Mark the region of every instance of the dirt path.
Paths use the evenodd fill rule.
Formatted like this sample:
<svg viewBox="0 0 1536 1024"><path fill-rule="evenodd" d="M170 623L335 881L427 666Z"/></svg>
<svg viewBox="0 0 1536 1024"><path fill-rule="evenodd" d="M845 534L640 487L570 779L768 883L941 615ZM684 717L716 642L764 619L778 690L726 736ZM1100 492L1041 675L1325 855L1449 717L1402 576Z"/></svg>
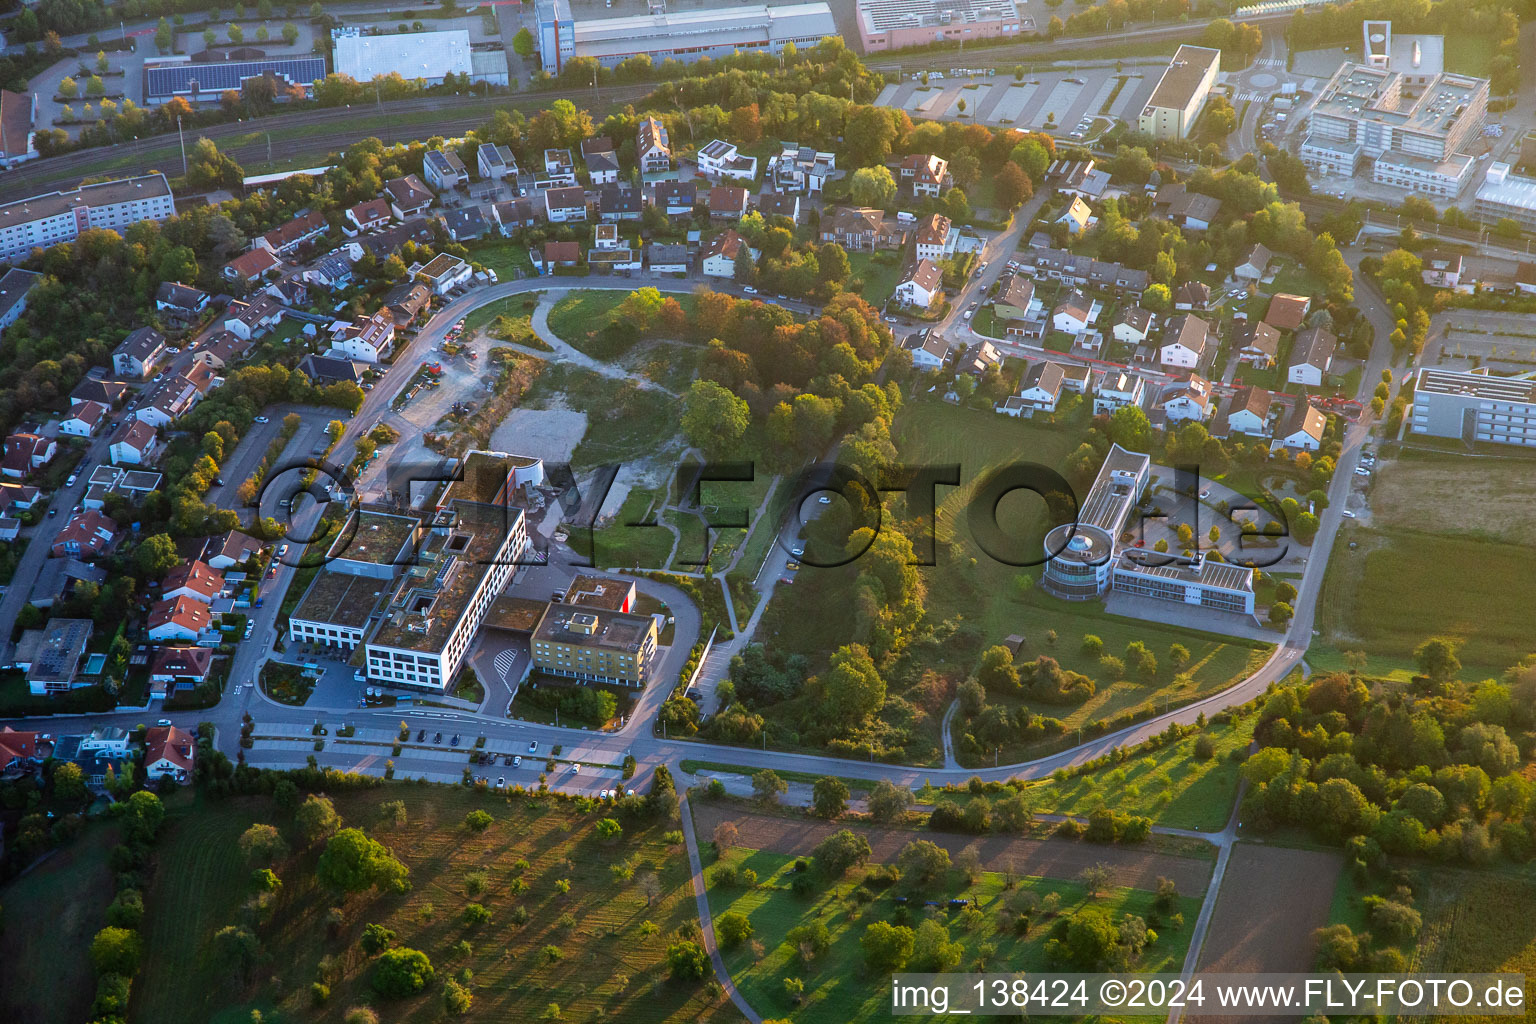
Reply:
<svg viewBox="0 0 1536 1024"><path fill-rule="evenodd" d="M1008 861L1019 874L1074 880L1084 868L1101 863L1110 867L1115 885L1155 891L1158 877L1172 878L1182 893L1197 894L1205 890L1212 871L1211 862L1128 847L1100 845L1067 840L1039 840L997 835L973 836L907 829L870 827L852 823L815 821L756 814L733 805L700 801L693 803L699 835L707 841L718 822L729 820L737 827L739 846L791 855L809 855L824 838L845 827L866 835L876 862L891 862L908 842L925 838L947 849L953 856L973 841L977 843L985 869L1001 870Z"/></svg>

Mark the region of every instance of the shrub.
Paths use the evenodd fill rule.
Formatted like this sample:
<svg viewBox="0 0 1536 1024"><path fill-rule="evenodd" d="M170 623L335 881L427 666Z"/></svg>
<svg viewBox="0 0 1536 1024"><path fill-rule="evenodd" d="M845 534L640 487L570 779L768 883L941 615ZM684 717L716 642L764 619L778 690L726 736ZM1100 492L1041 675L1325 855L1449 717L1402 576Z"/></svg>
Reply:
<svg viewBox="0 0 1536 1024"><path fill-rule="evenodd" d="M325 1005L328 1001L330 997L330 987L322 982L314 982L311 987L311 1004L315 1007L320 1007Z"/></svg>
<svg viewBox="0 0 1536 1024"><path fill-rule="evenodd" d="M702 946L690 939L672 944L667 951L667 963L671 977L675 980L698 980L703 978L709 969L709 959Z"/></svg>
<svg viewBox="0 0 1536 1024"><path fill-rule="evenodd" d="M435 973L429 958L419 950L402 947L387 950L379 956L371 982L374 992L389 998L401 998L422 992L433 980Z"/></svg>
<svg viewBox="0 0 1536 1024"><path fill-rule="evenodd" d="M488 922L492 916L490 910L480 903L475 902L467 905L462 915L464 923L469 926L477 926Z"/></svg>
<svg viewBox="0 0 1536 1024"><path fill-rule="evenodd" d="M375 955L387 949L396 936L395 932L382 925L374 923L370 923L365 925L359 944L364 951L370 955Z"/></svg>
<svg viewBox="0 0 1536 1024"><path fill-rule="evenodd" d="M483 832L494 822L494 818L487 812L483 810L476 810L468 813L465 818L465 825L475 832Z"/></svg>
<svg viewBox="0 0 1536 1024"><path fill-rule="evenodd" d="M715 928L723 948L733 948L752 936L753 928L746 915L736 911L728 911L715 920Z"/></svg>
<svg viewBox="0 0 1536 1024"><path fill-rule="evenodd" d="M449 978L444 985L444 1007L450 1014L461 1015L468 1012L472 1003L472 996L468 988Z"/></svg>

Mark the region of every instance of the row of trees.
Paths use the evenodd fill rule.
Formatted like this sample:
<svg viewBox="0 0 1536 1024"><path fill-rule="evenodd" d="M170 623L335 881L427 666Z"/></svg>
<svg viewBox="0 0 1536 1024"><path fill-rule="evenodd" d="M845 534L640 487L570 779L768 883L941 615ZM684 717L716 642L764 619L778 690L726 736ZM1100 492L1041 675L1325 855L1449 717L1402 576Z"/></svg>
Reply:
<svg viewBox="0 0 1536 1024"><path fill-rule="evenodd" d="M122 842L112 850L111 866L116 875L117 892L106 912L107 925L92 938L89 955L97 977L97 990L89 1020L103 1024L114 1024L126 1018L132 981L142 963L143 945L138 929L144 914L143 892L146 887L150 858L164 818L164 808L158 796L142 789L112 807L113 814L122 822Z"/></svg>

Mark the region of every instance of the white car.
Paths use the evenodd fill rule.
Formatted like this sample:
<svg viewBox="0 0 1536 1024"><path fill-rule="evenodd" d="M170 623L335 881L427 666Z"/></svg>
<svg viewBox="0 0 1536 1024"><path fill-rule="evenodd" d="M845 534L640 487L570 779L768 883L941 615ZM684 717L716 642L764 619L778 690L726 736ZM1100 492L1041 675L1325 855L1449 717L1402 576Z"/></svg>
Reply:
<svg viewBox="0 0 1536 1024"><path fill-rule="evenodd" d="M253 422L259 424L265 424L269 422L269 418L265 416L257 416L253 418Z"/></svg>
<svg viewBox="0 0 1536 1024"><path fill-rule="evenodd" d="M1355 512L1347 510L1343 510L1342 514L1345 518L1354 519L1357 517Z"/></svg>
<svg viewBox="0 0 1536 1024"><path fill-rule="evenodd" d="M284 544L279 547L277 554L279 558L286 556L288 549L288 544Z"/></svg>
<svg viewBox="0 0 1536 1024"><path fill-rule="evenodd" d="M745 294L757 294L758 290L753 286L749 285L745 285L742 289Z"/></svg>
<svg viewBox="0 0 1536 1024"><path fill-rule="evenodd" d="M580 764L572 764L571 769L572 774L580 774Z"/></svg>
<svg viewBox="0 0 1536 1024"><path fill-rule="evenodd" d="M967 310L963 315L963 320L968 322L972 318L974 311L972 310Z"/></svg>
<svg viewBox="0 0 1536 1024"><path fill-rule="evenodd" d="M168 727L172 725L172 721L167 718L163 718L158 720L157 725L161 727Z"/></svg>

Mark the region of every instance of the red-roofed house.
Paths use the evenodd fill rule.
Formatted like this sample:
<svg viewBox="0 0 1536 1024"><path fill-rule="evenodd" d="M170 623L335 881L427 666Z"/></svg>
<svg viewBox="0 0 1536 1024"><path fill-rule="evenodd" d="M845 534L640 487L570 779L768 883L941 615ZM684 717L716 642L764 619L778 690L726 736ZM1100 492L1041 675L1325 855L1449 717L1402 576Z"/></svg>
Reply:
<svg viewBox="0 0 1536 1024"><path fill-rule="evenodd" d="M177 686L191 688L207 680L211 670L213 652L208 647L168 646L155 649L150 661L149 675L152 695L163 696L169 689Z"/></svg>
<svg viewBox="0 0 1536 1024"><path fill-rule="evenodd" d="M147 778L153 782L165 777L169 777L182 784L190 782L194 768L196 744L191 735L175 726L158 726L147 730L144 761Z"/></svg>
<svg viewBox="0 0 1536 1024"><path fill-rule="evenodd" d="M6 439L4 460L0 462L0 474L15 479L22 479L51 461L56 453L57 443L53 439L30 433L23 432L11 435Z"/></svg>
<svg viewBox="0 0 1536 1024"><path fill-rule="evenodd" d="M69 416L60 421L59 432L84 438L94 436L98 429L106 422L109 410L106 406L98 402L88 400L74 407Z"/></svg>
<svg viewBox="0 0 1536 1024"><path fill-rule="evenodd" d="M0 165L8 168L38 156L33 128L36 122L37 108L37 97L35 93L25 94L0 89Z"/></svg>
<svg viewBox="0 0 1536 1024"><path fill-rule="evenodd" d="M51 745L45 741L40 744L37 731L18 731L6 726L0 729L0 775L11 778L32 772L46 757L44 750L51 752Z"/></svg>
<svg viewBox="0 0 1536 1024"><path fill-rule="evenodd" d="M100 554L114 542L119 526L112 519L93 509L87 509L73 515L67 524L56 536L50 550L55 557L70 556L80 558L89 558Z"/></svg>
<svg viewBox="0 0 1536 1024"><path fill-rule="evenodd" d="M322 235L328 229L324 215L317 211L312 211L298 216L270 231L255 240L254 246L266 249L279 255L286 255L295 251L304 243Z"/></svg>
<svg viewBox="0 0 1536 1024"><path fill-rule="evenodd" d="M224 576L200 560L194 560L170 570L163 583L162 598L168 600L184 596L210 606L224 589Z"/></svg>
<svg viewBox="0 0 1536 1024"><path fill-rule="evenodd" d="M211 626L211 614L207 606L186 596L160 601L150 610L148 635L149 639L162 642L177 640L195 642L202 631Z"/></svg>
<svg viewBox="0 0 1536 1024"><path fill-rule="evenodd" d="M220 536L211 538L205 544L202 554L203 561L211 567L218 570L228 569L243 562L262 548L261 542L250 536L236 531L230 531Z"/></svg>
<svg viewBox="0 0 1536 1024"><path fill-rule="evenodd" d="M234 282L251 282L279 272L283 265L276 255L264 248L256 248L233 259L224 265L222 273L225 279Z"/></svg>
<svg viewBox="0 0 1536 1024"><path fill-rule="evenodd" d="M911 154L902 159L899 169L900 183L909 186L915 196L936 196L941 193L945 181L948 177L948 165L946 160L931 154Z"/></svg>
<svg viewBox="0 0 1536 1024"><path fill-rule="evenodd" d="M392 217L389 200L382 198L376 198L358 204L348 210L346 216L352 230L346 229L350 235L382 226L389 223Z"/></svg>

